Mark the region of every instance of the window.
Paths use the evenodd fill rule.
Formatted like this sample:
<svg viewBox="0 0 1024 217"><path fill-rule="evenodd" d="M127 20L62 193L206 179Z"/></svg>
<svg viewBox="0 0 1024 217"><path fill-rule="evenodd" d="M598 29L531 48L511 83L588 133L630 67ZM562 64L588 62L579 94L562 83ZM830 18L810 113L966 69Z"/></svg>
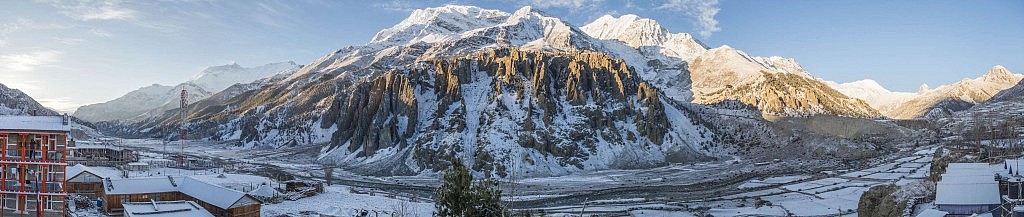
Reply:
<svg viewBox="0 0 1024 217"><path fill-rule="evenodd" d="M161 201L161 197L159 193L155 193L157 194L153 194L149 195L150 199L154 201Z"/></svg>
<svg viewBox="0 0 1024 217"><path fill-rule="evenodd" d="M25 205L25 210L30 211L35 211L37 207L37 201L35 196L28 196L24 198L26 202Z"/></svg>
<svg viewBox="0 0 1024 217"><path fill-rule="evenodd" d="M122 204L130 202L130 195L121 195L120 198L120 200Z"/></svg>

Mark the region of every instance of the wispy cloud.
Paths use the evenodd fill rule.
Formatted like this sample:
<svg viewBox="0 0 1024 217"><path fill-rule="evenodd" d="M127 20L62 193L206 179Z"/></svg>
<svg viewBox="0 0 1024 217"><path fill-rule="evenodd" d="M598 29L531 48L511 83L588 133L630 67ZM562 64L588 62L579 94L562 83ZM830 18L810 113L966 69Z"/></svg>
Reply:
<svg viewBox="0 0 1024 217"><path fill-rule="evenodd" d="M0 66L8 70L16 72L26 72L33 71L37 68L46 66L58 62L58 59L62 52L54 50L36 50L31 52L16 54L8 54L0 56Z"/></svg>
<svg viewBox="0 0 1024 217"><path fill-rule="evenodd" d="M123 6L121 1L111 0L92 0L70 1L54 0L47 3L59 9L61 13L72 18L83 21L98 20L127 20L134 19L138 13L137 11Z"/></svg>
<svg viewBox="0 0 1024 217"><path fill-rule="evenodd" d="M62 44L69 45L74 45L79 44L85 42L89 41L88 40L80 38L68 37L53 37L52 39L57 42Z"/></svg>
<svg viewBox="0 0 1024 217"><path fill-rule="evenodd" d="M22 18L17 18L13 22L5 23L0 23L0 47L4 47L10 43L8 43L10 35L20 32L39 30L52 30L65 29L72 28L72 25L68 25L53 23L41 23L33 21L28 19Z"/></svg>
<svg viewBox="0 0 1024 217"><path fill-rule="evenodd" d="M420 8L420 6L411 1L395 0L383 2L381 3L373 4L374 7L380 8L386 10L392 11L409 12L413 11Z"/></svg>
<svg viewBox="0 0 1024 217"><path fill-rule="evenodd" d="M95 28L89 30L89 33L95 36L99 37L108 38L112 36L113 36L113 34L107 31L101 29Z"/></svg>
<svg viewBox="0 0 1024 217"><path fill-rule="evenodd" d="M697 28L697 32L701 37L706 38L710 37L713 33L721 30L718 26L718 21L713 17L718 13L720 9L718 4L718 0L669 0L656 8L659 9L681 12L685 15L693 20L693 24Z"/></svg>
<svg viewBox="0 0 1024 217"><path fill-rule="evenodd" d="M549 8L559 8L576 9L596 6L601 4L604 0L531 0L530 5L535 7L544 9Z"/></svg>

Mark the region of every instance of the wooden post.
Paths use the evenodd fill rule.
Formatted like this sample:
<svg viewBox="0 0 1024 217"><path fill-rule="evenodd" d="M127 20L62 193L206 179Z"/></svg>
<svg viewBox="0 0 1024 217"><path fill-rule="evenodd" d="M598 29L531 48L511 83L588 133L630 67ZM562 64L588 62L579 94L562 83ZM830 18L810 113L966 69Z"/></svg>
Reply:
<svg viewBox="0 0 1024 217"><path fill-rule="evenodd" d="M328 186L331 186L333 182L333 167L329 165L325 165L324 168L325 179L327 183Z"/></svg>

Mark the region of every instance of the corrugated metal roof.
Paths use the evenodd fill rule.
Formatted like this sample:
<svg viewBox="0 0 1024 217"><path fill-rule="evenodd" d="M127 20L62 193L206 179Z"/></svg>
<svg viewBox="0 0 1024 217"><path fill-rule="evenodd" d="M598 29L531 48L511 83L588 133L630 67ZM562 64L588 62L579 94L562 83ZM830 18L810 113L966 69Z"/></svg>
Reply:
<svg viewBox="0 0 1024 217"><path fill-rule="evenodd" d="M165 177L154 177L119 179L113 179L105 182L103 187L106 194L138 194L168 192L180 192L215 206L226 209L231 207L234 203L246 196L246 193L205 182L200 180L185 176L173 176Z"/></svg>
<svg viewBox="0 0 1024 217"><path fill-rule="evenodd" d="M0 117L0 130L28 130L51 131L59 131L70 132L71 129L70 124L64 124L64 116L18 116L4 115Z"/></svg>

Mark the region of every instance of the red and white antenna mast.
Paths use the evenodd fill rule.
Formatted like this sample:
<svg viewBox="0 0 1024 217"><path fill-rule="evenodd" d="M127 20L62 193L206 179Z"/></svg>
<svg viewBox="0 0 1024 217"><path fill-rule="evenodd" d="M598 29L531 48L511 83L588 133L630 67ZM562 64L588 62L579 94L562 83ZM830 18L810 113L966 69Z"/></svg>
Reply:
<svg viewBox="0 0 1024 217"><path fill-rule="evenodd" d="M185 160L184 149L185 141L187 138L187 130L185 126L186 120L188 102L187 99L187 91L184 89L182 89L180 99L180 107L179 111L180 115L179 124L179 139L181 146L180 145L179 162L179 166L183 169L185 166Z"/></svg>

